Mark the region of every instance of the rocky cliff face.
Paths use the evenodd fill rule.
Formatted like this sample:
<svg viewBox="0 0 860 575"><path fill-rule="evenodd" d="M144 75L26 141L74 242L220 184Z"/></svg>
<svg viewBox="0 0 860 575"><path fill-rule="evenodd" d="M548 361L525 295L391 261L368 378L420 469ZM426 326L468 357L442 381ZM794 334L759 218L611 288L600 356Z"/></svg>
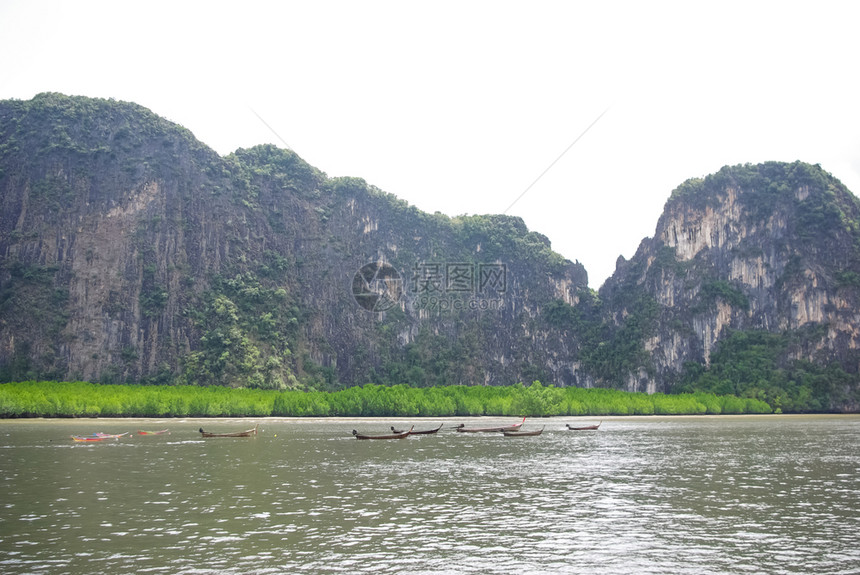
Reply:
<svg viewBox="0 0 860 575"><path fill-rule="evenodd" d="M673 192L652 238L645 239L630 262L620 259L615 273L598 294L588 289L585 268L554 253L545 237L527 229L520 219L502 216L449 217L420 211L356 178L329 178L291 152L264 145L220 157L181 128L134 104L42 93L32 100L0 103L0 381L33 378L268 387L330 388L368 383L451 384L507 384L537 380L556 385L602 386L649 392L694 389L760 395L789 407L780 394L787 389L795 408L856 409L859 401L860 208L856 198L821 168L802 163L728 167L709 177L686 182Z"/></svg>
<svg viewBox="0 0 860 575"><path fill-rule="evenodd" d="M0 368L5 379L47 378L192 383L270 387L299 386L327 387L375 382L497 384L540 379L576 382L564 337L539 322L541 304L556 297L572 303L587 280L584 268L553 253L546 238L526 229L521 220L501 216L453 218L425 214L357 179L330 179L291 152L263 146L221 158L184 130L133 104L44 94L28 102L0 102L0 312ZM374 297L388 289L371 275L365 285L356 279L363 266L383 264L397 271L387 305L369 310L362 307L361 290Z"/></svg>
<svg viewBox="0 0 860 575"><path fill-rule="evenodd" d="M838 181L817 167L797 162L728 167L702 180L690 180L679 187L668 201L653 238L645 239L633 259L620 262L614 275L600 294L609 300L620 300L619 295L632 291L656 301L658 313L646 345L651 363L643 366L643 376L629 378L629 389L667 390L682 377L687 361L709 366L713 352L731 332L760 331L784 335L790 340L782 360L804 360L822 364L835 363L851 374L858 371L858 297L860 293L860 210L857 199ZM616 317L629 311L623 301L616 312Z"/></svg>

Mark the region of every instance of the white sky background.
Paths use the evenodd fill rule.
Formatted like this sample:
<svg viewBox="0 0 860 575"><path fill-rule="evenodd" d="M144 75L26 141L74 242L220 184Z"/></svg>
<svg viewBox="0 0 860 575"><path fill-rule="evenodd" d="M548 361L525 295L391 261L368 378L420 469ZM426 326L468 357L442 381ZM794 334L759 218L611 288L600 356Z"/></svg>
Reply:
<svg viewBox="0 0 860 575"><path fill-rule="evenodd" d="M133 101L187 128L222 155L265 142L285 147L255 112L301 157L330 176L356 176L425 210L449 215L502 213L599 115L606 114L508 211L551 239L555 251L584 264L595 289L613 272L617 256L632 257L643 237L651 236L670 192L687 178L704 176L726 165L773 160L815 162L860 194L860 3L846 2L497 2L345 2L304 0L300 2L53 2L0 0L0 98L28 99L44 91Z"/></svg>

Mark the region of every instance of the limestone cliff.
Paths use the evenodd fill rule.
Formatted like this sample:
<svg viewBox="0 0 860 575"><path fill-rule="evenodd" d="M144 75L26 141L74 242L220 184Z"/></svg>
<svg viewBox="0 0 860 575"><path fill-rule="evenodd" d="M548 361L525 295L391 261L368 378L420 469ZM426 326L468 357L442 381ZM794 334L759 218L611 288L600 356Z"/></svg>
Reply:
<svg viewBox="0 0 860 575"><path fill-rule="evenodd" d="M586 269L552 251L548 240L515 217L426 214L357 178L330 178L290 151L263 145L221 157L183 129L134 104L42 93L31 101L0 101L0 381L37 378L129 382L330 389L367 383L499 385L538 380L552 385L605 386L652 393L693 389L762 397L775 407L793 410L858 410L860 382L860 205L842 184L819 167L798 162L727 167L710 176L685 182L672 193L652 238L644 239L631 261L619 259L616 272L597 293L587 288Z"/></svg>
<svg viewBox="0 0 860 575"><path fill-rule="evenodd" d="M356 178L329 178L292 152L265 145L221 157L181 128L134 104L45 93L29 101L0 102L0 374L3 379L41 378L190 383L268 387L334 387L364 383L463 384L504 384L535 379L575 383L575 362L568 358L568 341L539 321L540 305L556 297L572 303L587 280L584 268L553 253L546 238L528 230L520 219L501 216L449 217L424 213ZM383 264L397 271L397 289L386 306L366 309L361 305L380 295L378 277L363 285L359 270Z"/></svg>
<svg viewBox="0 0 860 575"><path fill-rule="evenodd" d="M781 365L800 360L826 365L835 365L848 374L857 374L860 316L860 206L856 197L820 167L797 162L791 164L773 163L727 167L711 176L686 182L673 192L658 223L654 237L644 240L632 260L619 262L615 273L601 291L618 324L632 309L628 304L631 292L654 301L658 309L644 344L648 357L626 383L630 390L667 390L683 379L688 361L709 368L713 354L732 333L763 332L782 336ZM855 400L845 395L843 405L853 405Z"/></svg>

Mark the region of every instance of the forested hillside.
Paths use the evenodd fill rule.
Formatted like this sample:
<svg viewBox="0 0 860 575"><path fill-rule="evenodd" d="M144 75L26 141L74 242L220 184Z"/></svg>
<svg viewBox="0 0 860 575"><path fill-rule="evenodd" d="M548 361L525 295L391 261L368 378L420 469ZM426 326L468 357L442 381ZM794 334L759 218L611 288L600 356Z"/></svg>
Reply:
<svg viewBox="0 0 860 575"><path fill-rule="evenodd" d="M37 378L289 388L336 388L369 382L423 386L442 384L505 384L542 378L568 384L579 383L566 338L541 323L541 305L556 298L573 303L576 290L588 284L584 268L551 251L548 240L513 217L428 215L357 178L329 178L290 151L264 145L220 157L185 130L135 104L43 93L32 100L0 103L0 253L4 259L0 279L0 374L5 381ZM391 306L366 306L360 271L385 265L396 271L399 290Z"/></svg>
<svg viewBox="0 0 860 575"><path fill-rule="evenodd" d="M104 383L182 384L275 389L333 390L369 383L422 387L445 385L507 385L538 380L553 386L604 387L648 392L703 391L757 397L782 410L858 411L860 259L860 203L841 183L819 167L801 162L734 166L682 184L670 196L655 231L597 292L588 289L586 269L551 250L549 240L514 217L429 215L358 178L331 178L290 151L266 145L219 156L185 129L131 103L47 93L28 101L0 101L0 382L39 379L98 381Z"/></svg>
<svg viewBox="0 0 860 575"><path fill-rule="evenodd" d="M625 378L628 390L655 391L708 391L757 397L767 400L774 408L795 411L857 410L860 333L860 202L841 183L819 167L803 163L771 163L725 167L716 174L685 182L671 194L652 238L645 238L631 261L620 260L614 275L591 300L584 298L575 308L558 301L550 307L555 323L583 337L589 352L583 355L583 368L599 380L616 383Z"/></svg>

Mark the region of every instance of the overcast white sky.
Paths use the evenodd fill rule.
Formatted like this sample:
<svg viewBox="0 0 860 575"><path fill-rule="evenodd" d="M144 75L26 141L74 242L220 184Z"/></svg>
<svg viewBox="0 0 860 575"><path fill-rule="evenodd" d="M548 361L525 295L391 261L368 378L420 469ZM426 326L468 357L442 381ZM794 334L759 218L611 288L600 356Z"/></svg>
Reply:
<svg viewBox="0 0 860 575"><path fill-rule="evenodd" d="M259 2L57 2L0 0L0 99L27 99L43 91L134 101L183 126L221 154L262 143L285 144L330 176L358 176L426 211L449 214L502 213L528 189L508 211L551 239L555 251L584 264L595 289L612 273L618 256L632 257L642 238L652 235L670 191L686 179L715 172L725 165L773 160L817 163L860 194L860 32L860 2L594 2L343 1ZM599 117L599 121L529 190L529 186Z"/></svg>

